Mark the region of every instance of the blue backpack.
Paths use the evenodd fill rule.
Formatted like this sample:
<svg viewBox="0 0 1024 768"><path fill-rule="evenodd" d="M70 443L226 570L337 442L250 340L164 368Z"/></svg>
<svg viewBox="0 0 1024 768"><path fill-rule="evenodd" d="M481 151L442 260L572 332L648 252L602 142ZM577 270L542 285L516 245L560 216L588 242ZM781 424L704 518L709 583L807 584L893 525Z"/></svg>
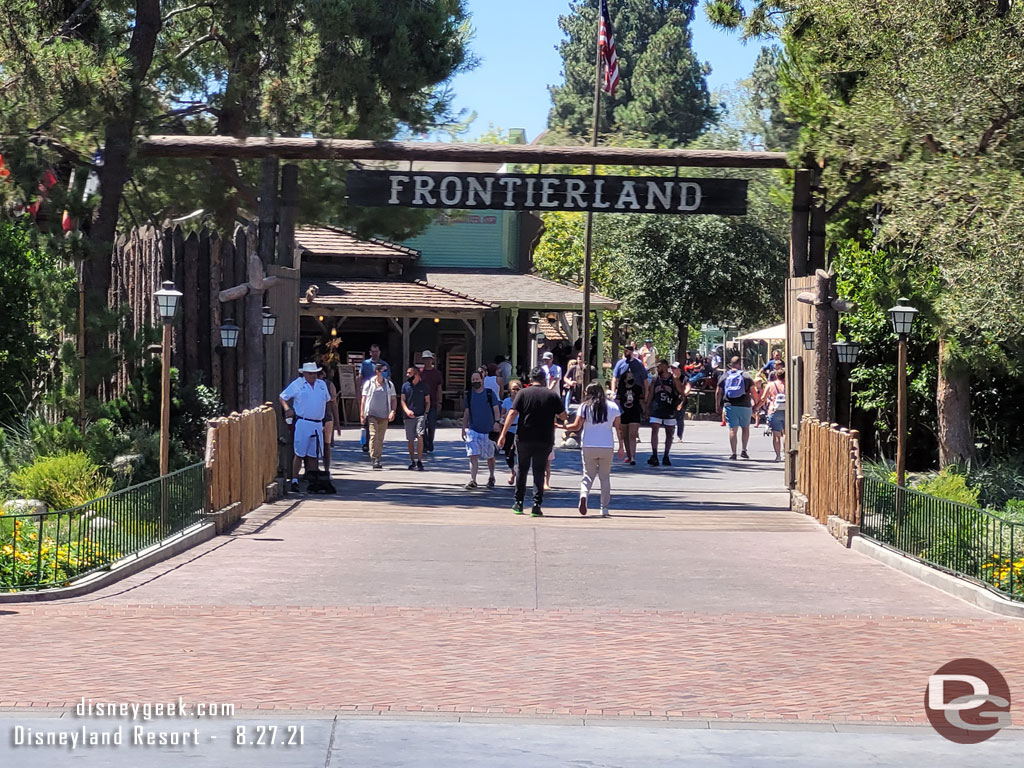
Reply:
<svg viewBox="0 0 1024 768"><path fill-rule="evenodd" d="M746 393L746 387L743 372L740 370L732 370L726 376L724 387L724 394L726 398L733 399L743 397Z"/></svg>

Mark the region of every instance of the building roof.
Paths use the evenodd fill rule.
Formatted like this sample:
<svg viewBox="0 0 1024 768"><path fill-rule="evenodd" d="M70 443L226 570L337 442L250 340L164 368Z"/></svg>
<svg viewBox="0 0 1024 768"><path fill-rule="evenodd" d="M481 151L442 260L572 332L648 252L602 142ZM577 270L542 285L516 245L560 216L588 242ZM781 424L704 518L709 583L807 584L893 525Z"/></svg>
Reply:
<svg viewBox="0 0 1024 768"><path fill-rule="evenodd" d="M543 315L538 322L538 337L542 333L547 340L556 342L560 340L568 341L569 337L564 331L558 322L551 322Z"/></svg>
<svg viewBox="0 0 1024 768"><path fill-rule="evenodd" d="M532 309L569 310L583 310L583 292L578 289L560 284L531 274L522 274L506 269L427 268L416 269L415 275L431 284L458 292L498 306L513 306ZM591 307L596 310L613 309L619 307L619 301L591 292Z"/></svg>
<svg viewBox="0 0 1024 768"><path fill-rule="evenodd" d="M421 254L418 250L377 238L362 239L357 236L353 231L339 227L304 227L296 229L295 236L296 248L304 254L365 259L383 258L388 259L402 259L412 261L418 259Z"/></svg>
<svg viewBox="0 0 1024 768"><path fill-rule="evenodd" d="M427 317L438 315L479 315L496 306L420 280L321 280L316 281L318 292L313 304L300 299L300 312L307 314L316 314L325 310L345 313L383 316L398 315ZM315 282L305 279L301 285L303 297Z"/></svg>

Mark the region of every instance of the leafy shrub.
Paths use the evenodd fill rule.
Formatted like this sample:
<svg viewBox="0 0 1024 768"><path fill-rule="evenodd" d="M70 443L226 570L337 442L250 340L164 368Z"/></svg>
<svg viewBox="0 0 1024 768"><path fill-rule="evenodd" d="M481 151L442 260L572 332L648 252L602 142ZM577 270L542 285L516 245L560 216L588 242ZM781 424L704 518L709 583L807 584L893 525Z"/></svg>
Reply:
<svg viewBox="0 0 1024 768"><path fill-rule="evenodd" d="M924 494L970 506L977 507L979 503L979 490L968 485L967 478L960 469L953 467L946 467L939 473L917 483L914 490Z"/></svg>
<svg viewBox="0 0 1024 768"><path fill-rule="evenodd" d="M77 506L109 493L112 484L110 480L102 475L98 466L83 452L73 452L41 458L11 474L9 481L14 490L25 497L43 500L51 509L62 510Z"/></svg>
<svg viewBox="0 0 1024 768"><path fill-rule="evenodd" d="M1017 454L972 465L967 474L968 484L979 491L979 502L986 507L1002 508L1011 500L1024 498L1024 455Z"/></svg>

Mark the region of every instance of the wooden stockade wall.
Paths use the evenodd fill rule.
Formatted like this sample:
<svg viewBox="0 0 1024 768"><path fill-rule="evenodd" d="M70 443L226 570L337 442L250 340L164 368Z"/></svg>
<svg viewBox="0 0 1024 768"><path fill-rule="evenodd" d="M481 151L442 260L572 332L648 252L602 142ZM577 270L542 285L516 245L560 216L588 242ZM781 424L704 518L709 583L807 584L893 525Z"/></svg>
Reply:
<svg viewBox="0 0 1024 768"><path fill-rule="evenodd" d="M276 478L278 466L277 415L269 403L254 409L211 420L207 431L206 462L208 478L210 509L216 512L236 503L241 505L239 514L243 515L265 502L266 487Z"/></svg>
<svg viewBox="0 0 1024 768"><path fill-rule="evenodd" d="M807 513L824 525L831 514L853 524L860 525L860 507L863 479L858 431L852 431L805 416L800 424L799 466L796 489L807 498Z"/></svg>
<svg viewBox="0 0 1024 768"><path fill-rule="evenodd" d="M163 281L170 279L183 294L178 316L173 327L172 366L177 367L182 385L206 384L220 392L226 413L234 411L244 402L245 322L244 299L223 303L218 300L219 291L247 282L248 256L257 248L257 232L254 224L247 228L237 227L232 238L224 239L216 232L206 228L188 233L179 226L161 230L151 227L138 228L119 238L113 250L110 307L126 307L127 319L111 340L113 349L123 348L145 326L159 327L160 321L153 296ZM229 317L241 328L236 349L227 353L219 347L221 319ZM109 396L121 395L135 375L135 360L124 360L115 375Z"/></svg>

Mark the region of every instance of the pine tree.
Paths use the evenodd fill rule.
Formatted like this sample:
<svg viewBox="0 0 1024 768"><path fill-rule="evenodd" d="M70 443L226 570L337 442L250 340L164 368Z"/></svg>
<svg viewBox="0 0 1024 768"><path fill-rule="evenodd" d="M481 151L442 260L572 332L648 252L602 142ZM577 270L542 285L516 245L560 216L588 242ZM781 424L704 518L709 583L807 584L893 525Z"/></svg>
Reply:
<svg viewBox="0 0 1024 768"><path fill-rule="evenodd" d="M717 119L717 109L712 104L706 81L708 67L698 62L692 50L689 26L694 17L694 0L665 0L655 3L645 0L622 0L609 3L622 80L614 96L602 95L599 127L600 133L631 133L645 137L645 144L687 144L706 130ZM569 14L559 17L559 24L566 36L559 47L563 62L564 84L550 88L553 104L549 119L549 128L580 138L590 138L592 124L598 8L598 0L572 0Z"/></svg>

